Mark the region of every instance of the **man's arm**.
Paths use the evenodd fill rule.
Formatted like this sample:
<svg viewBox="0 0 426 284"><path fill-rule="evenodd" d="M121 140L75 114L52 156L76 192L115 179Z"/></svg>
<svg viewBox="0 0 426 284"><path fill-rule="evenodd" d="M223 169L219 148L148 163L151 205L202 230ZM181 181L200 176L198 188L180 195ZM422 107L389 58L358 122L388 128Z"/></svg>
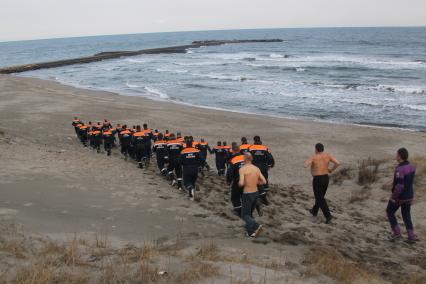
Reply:
<svg viewBox="0 0 426 284"><path fill-rule="evenodd" d="M239 171L239 185L240 187L244 187L245 183L245 177L243 168L242 167Z"/></svg>
<svg viewBox="0 0 426 284"><path fill-rule="evenodd" d="M263 185L267 183L266 179L265 178L261 172L260 171L259 169L258 172L259 176L258 185Z"/></svg>
<svg viewBox="0 0 426 284"><path fill-rule="evenodd" d="M398 169L396 169L395 176L395 182L394 180L395 185L393 189L393 191L390 200L394 202L398 200L399 198L399 197L404 190L404 173Z"/></svg>
<svg viewBox="0 0 426 284"><path fill-rule="evenodd" d="M309 159L304 162L304 168L307 168L311 166L313 162L313 157L312 155Z"/></svg>
<svg viewBox="0 0 426 284"><path fill-rule="evenodd" d="M333 165L332 169L329 170L329 173L331 173L335 171L340 165L340 162L335 158L331 155L330 156L330 162L334 164Z"/></svg>

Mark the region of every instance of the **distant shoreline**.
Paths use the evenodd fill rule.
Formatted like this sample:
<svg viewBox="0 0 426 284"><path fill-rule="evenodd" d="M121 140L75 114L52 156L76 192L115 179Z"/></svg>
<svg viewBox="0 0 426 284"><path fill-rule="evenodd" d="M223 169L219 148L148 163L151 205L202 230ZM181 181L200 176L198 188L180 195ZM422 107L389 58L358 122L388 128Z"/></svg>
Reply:
<svg viewBox="0 0 426 284"><path fill-rule="evenodd" d="M301 117L282 116L276 115L271 115L259 113L241 111L222 108L212 107L188 103L176 100L170 99L162 99L160 98L156 99L146 96L142 96L121 94L118 92L105 90L89 87L80 86L71 84L68 84L54 80L51 80L30 76L11 75L13 76L23 78L35 78L41 80L59 84L65 86L86 90L94 91L105 92L121 97L133 97L145 99L156 102L163 103L169 103L202 109L206 109L216 111L220 111L239 114L248 115L258 116L268 118L286 119L287 120L304 122L305 123L323 123L333 125L352 126L369 128L376 129L394 130L410 132L426 133L426 130L419 129L405 128L396 126L392 126L381 124L376 124L343 122L339 122L330 120L320 119L312 119Z"/></svg>

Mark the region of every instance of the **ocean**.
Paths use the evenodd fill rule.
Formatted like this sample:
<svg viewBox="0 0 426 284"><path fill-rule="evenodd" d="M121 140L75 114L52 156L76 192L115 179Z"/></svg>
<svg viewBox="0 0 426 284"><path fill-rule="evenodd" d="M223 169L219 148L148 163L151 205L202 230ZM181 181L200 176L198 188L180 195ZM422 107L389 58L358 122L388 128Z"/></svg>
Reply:
<svg viewBox="0 0 426 284"><path fill-rule="evenodd" d="M171 54L145 55L108 60L100 62L27 72L18 75L54 80L64 84L91 89L105 90L128 96L141 96L153 99L238 112L260 114L287 118L402 128L426 131L426 27L414 28L342 28L286 29L211 31L143 34L85 37L0 43L0 66L6 66L85 56L104 51L133 50L188 44L195 40L224 39L256 39L279 38L285 40L280 43L265 43L231 44L187 50L187 54Z"/></svg>

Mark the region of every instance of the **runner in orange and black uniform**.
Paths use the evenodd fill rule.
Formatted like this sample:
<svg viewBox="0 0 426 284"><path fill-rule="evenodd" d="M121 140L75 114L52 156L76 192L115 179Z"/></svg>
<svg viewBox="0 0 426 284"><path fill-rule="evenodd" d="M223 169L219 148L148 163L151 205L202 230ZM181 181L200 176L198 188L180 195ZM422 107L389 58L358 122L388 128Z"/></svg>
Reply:
<svg viewBox="0 0 426 284"><path fill-rule="evenodd" d="M96 129L92 131L92 136L94 145L94 149L96 149L97 153L100 153L100 147L102 143L102 134L101 130L100 130L96 128Z"/></svg>
<svg viewBox="0 0 426 284"><path fill-rule="evenodd" d="M153 151L156 155L157 163L158 167L160 170L161 174L166 175L167 171L166 164L168 160L168 150L167 141L166 141L161 133L160 132L157 136L158 140L154 142Z"/></svg>
<svg viewBox="0 0 426 284"><path fill-rule="evenodd" d="M219 141L217 142L217 146L213 147L212 151L210 152L215 154L215 159L216 167L219 176L223 176L225 172L225 167L227 159L227 153L226 149L223 148L222 143L223 142Z"/></svg>
<svg viewBox="0 0 426 284"><path fill-rule="evenodd" d="M167 141L170 140L171 132L170 134L169 130L166 130L164 135L164 139Z"/></svg>
<svg viewBox="0 0 426 284"><path fill-rule="evenodd" d="M125 156L126 160L129 154L129 150L131 142L132 136L132 132L129 130L128 130L126 125L123 125L120 133L119 136L121 148L121 153Z"/></svg>
<svg viewBox="0 0 426 284"><path fill-rule="evenodd" d="M80 125L78 129L81 143L86 147L89 145L87 145L88 135L88 131L89 127L83 124L84 125Z"/></svg>
<svg viewBox="0 0 426 284"><path fill-rule="evenodd" d="M181 142L175 138L174 134L171 134L169 138L170 139L167 144L169 157L168 173L167 174L171 181L172 181L172 185L173 187L176 183L178 188L180 191L182 188L182 170L181 159L180 154L183 149L183 146Z"/></svg>
<svg viewBox="0 0 426 284"><path fill-rule="evenodd" d="M232 155L231 151L231 147L227 145L227 142L225 141L223 141L222 144L223 149L226 151L226 162L225 164L226 168L224 172L225 175L226 171L226 170L229 165L229 162Z"/></svg>
<svg viewBox="0 0 426 284"><path fill-rule="evenodd" d="M257 166L267 181L265 185L259 186L258 191L259 189L259 198L265 205L269 205L269 203L266 196L269 189L268 180L268 169L274 167L275 162L273 157L268 147L264 146L259 136L254 136L254 145L250 146L249 151L252 155L253 159L253 165Z"/></svg>
<svg viewBox="0 0 426 284"><path fill-rule="evenodd" d="M154 142L156 142L158 140L158 136L160 133L158 129L155 129L153 133L152 132L153 137L152 137ZM164 137L163 138L164 140Z"/></svg>
<svg viewBox="0 0 426 284"><path fill-rule="evenodd" d="M243 188L239 186L239 172L240 168L244 165L244 156L240 153L240 149L236 143L232 143L232 154L229 165L227 169L226 180L227 184L231 186L231 201L233 205L233 209L236 215L241 217L241 210L242 204L241 200L243 192Z"/></svg>
<svg viewBox="0 0 426 284"><path fill-rule="evenodd" d="M74 117L74 119L72 123L73 128L74 127L77 137L80 138L79 134L79 130L77 126L78 125L83 125L83 122L79 119L77 118L79 117Z"/></svg>
<svg viewBox="0 0 426 284"><path fill-rule="evenodd" d="M181 152L181 160L183 172L183 181L184 185L188 192L189 198L194 201L195 187L196 182L198 175L199 169L203 163L203 158L201 152L197 149L193 147L192 139L188 138L186 141L186 147Z"/></svg>
<svg viewBox="0 0 426 284"><path fill-rule="evenodd" d="M249 147L251 146L248 142L246 137L242 137L241 140L240 151L241 154L245 154L244 153L249 151Z"/></svg>
<svg viewBox="0 0 426 284"><path fill-rule="evenodd" d="M104 119L102 126L102 130L104 131L108 129L112 128L112 124L106 119Z"/></svg>
<svg viewBox="0 0 426 284"><path fill-rule="evenodd" d="M147 150L146 149L147 145L146 138L146 131L141 129L140 125L137 125L135 131L132 136L132 144L134 148L136 160L138 163L139 168L143 168L143 164L145 159L146 159L146 154Z"/></svg>
<svg viewBox="0 0 426 284"><path fill-rule="evenodd" d="M145 122L143 125L143 130L145 134L145 142L146 148L145 146L144 158L148 164L152 155L152 147L153 133L151 129L149 129L147 124Z"/></svg>
<svg viewBox="0 0 426 284"><path fill-rule="evenodd" d="M207 153L212 151L208 143L202 138L199 143L200 144L196 145L196 148L200 150L201 154L202 154L203 160L204 161L202 167L201 165L201 169L207 168L205 169L210 170L210 167L207 162Z"/></svg>
<svg viewBox="0 0 426 284"><path fill-rule="evenodd" d="M111 155L111 151L113 144L115 140L115 137L112 130L110 129L105 129L102 134L103 134L104 149L106 152L108 157L109 156Z"/></svg>

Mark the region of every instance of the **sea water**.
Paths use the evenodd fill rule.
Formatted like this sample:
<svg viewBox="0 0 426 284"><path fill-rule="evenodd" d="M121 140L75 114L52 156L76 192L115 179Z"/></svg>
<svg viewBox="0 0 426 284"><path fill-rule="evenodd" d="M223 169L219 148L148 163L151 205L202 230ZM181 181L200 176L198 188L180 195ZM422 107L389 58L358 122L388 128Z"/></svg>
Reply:
<svg viewBox="0 0 426 284"><path fill-rule="evenodd" d="M257 43L231 44L190 49L184 54L162 54L127 57L99 62L26 72L18 75L54 80L72 86L110 91L129 96L141 96L153 99L233 111L291 118L394 127L426 131L426 28L341 28L295 29L240 30L118 35L0 43L0 66L6 66L85 56L104 51L138 50L149 48L188 44L195 40L222 39L257 39L280 38L284 42L274 43Z"/></svg>

